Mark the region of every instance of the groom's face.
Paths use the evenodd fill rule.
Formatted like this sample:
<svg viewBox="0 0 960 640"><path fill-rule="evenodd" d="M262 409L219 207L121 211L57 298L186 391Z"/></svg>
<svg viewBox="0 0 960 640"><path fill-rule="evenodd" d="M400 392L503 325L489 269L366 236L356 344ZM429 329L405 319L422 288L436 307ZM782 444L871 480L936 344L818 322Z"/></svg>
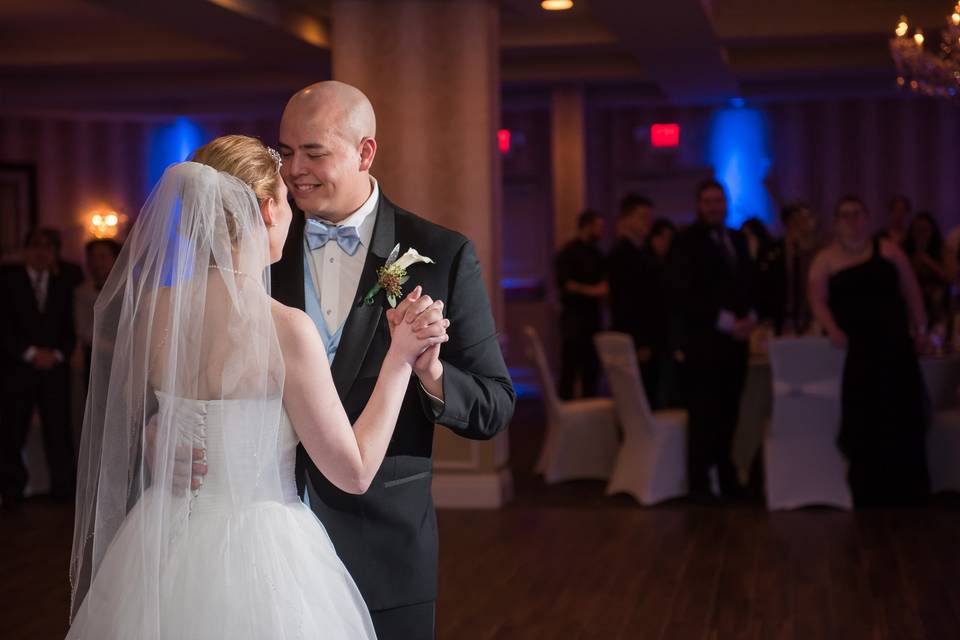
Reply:
<svg viewBox="0 0 960 640"><path fill-rule="evenodd" d="M360 160L359 147L352 144L344 133L336 114L326 113L322 110L288 109L283 116L280 129L280 152L284 160L281 173L298 207L306 213L337 221L348 215L357 207L356 200L358 189L369 188L369 178L359 171Z"/></svg>

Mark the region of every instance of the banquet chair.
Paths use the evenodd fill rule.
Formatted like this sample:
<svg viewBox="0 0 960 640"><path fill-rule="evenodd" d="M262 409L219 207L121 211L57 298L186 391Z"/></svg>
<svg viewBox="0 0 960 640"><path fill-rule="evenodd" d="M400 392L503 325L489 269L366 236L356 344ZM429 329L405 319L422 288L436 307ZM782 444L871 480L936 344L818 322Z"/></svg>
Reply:
<svg viewBox="0 0 960 640"><path fill-rule="evenodd" d="M557 394L541 340L535 329L526 325L524 332L529 342L530 352L536 368L546 412L547 421L545 438L535 470L548 484L577 479L608 479L619 444L619 434L612 400L608 398L589 398L567 401L561 401Z"/></svg>
<svg viewBox="0 0 960 640"><path fill-rule="evenodd" d="M950 409L935 411L932 418L930 429L927 435L927 452L931 491L935 493L946 491L960 492L960 408L955 407Z"/></svg>
<svg viewBox="0 0 960 640"><path fill-rule="evenodd" d="M649 505L685 495L687 490L686 449L687 413L682 410L651 411L640 374L634 342L631 336L616 332L601 332L593 338L613 394L618 416L624 431L624 441L619 451L613 473L607 488L607 495L629 493L643 505Z"/></svg>
<svg viewBox="0 0 960 640"><path fill-rule="evenodd" d="M840 425L840 407L841 379L845 354L824 338L784 338L770 341L769 346L773 383L773 416L764 444L766 497L768 510L790 509L816 505L852 509L852 497L846 479L846 463L836 443Z"/></svg>

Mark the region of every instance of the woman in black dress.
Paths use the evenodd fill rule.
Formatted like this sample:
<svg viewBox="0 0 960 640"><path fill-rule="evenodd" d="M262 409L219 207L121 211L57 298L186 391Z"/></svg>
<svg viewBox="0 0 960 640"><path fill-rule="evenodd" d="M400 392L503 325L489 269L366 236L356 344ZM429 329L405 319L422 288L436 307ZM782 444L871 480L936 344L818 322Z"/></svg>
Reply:
<svg viewBox="0 0 960 640"><path fill-rule="evenodd" d="M927 394L916 354L918 348L927 349L926 318L922 296L909 260L893 242L870 236L866 207L857 197L846 197L840 200L835 216L835 241L817 256L811 268L810 283L811 306L818 321L836 346L847 349L842 386L842 420L838 445L848 460L848 479L856 505L922 503L929 490L925 444L928 410Z"/></svg>

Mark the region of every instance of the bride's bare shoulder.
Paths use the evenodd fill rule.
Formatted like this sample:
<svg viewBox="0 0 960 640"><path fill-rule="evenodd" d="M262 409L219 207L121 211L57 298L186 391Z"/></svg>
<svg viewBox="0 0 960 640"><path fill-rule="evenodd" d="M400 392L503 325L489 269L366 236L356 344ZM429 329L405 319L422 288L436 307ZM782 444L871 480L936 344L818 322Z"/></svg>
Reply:
<svg viewBox="0 0 960 640"><path fill-rule="evenodd" d="M310 317L302 310L282 304L272 299L271 308L278 336L282 345L288 345L292 347L303 344L304 341L308 341L313 337L318 337L315 325Z"/></svg>

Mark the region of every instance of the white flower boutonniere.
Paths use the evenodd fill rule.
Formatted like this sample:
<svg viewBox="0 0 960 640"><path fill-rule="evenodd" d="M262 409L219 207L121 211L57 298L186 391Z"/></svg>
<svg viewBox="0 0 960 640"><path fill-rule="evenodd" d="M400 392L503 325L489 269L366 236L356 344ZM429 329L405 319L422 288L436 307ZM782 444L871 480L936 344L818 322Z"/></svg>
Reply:
<svg viewBox="0 0 960 640"><path fill-rule="evenodd" d="M368 305L373 304L375 296L381 291L385 291L387 300L391 306L395 308L402 293L401 286L409 280L407 269L416 263L427 263L431 265L434 261L430 258L422 255L411 246L403 256L398 258L400 245L396 244L384 266L378 269L378 277L377 284L373 286L364 298L364 303Z"/></svg>

